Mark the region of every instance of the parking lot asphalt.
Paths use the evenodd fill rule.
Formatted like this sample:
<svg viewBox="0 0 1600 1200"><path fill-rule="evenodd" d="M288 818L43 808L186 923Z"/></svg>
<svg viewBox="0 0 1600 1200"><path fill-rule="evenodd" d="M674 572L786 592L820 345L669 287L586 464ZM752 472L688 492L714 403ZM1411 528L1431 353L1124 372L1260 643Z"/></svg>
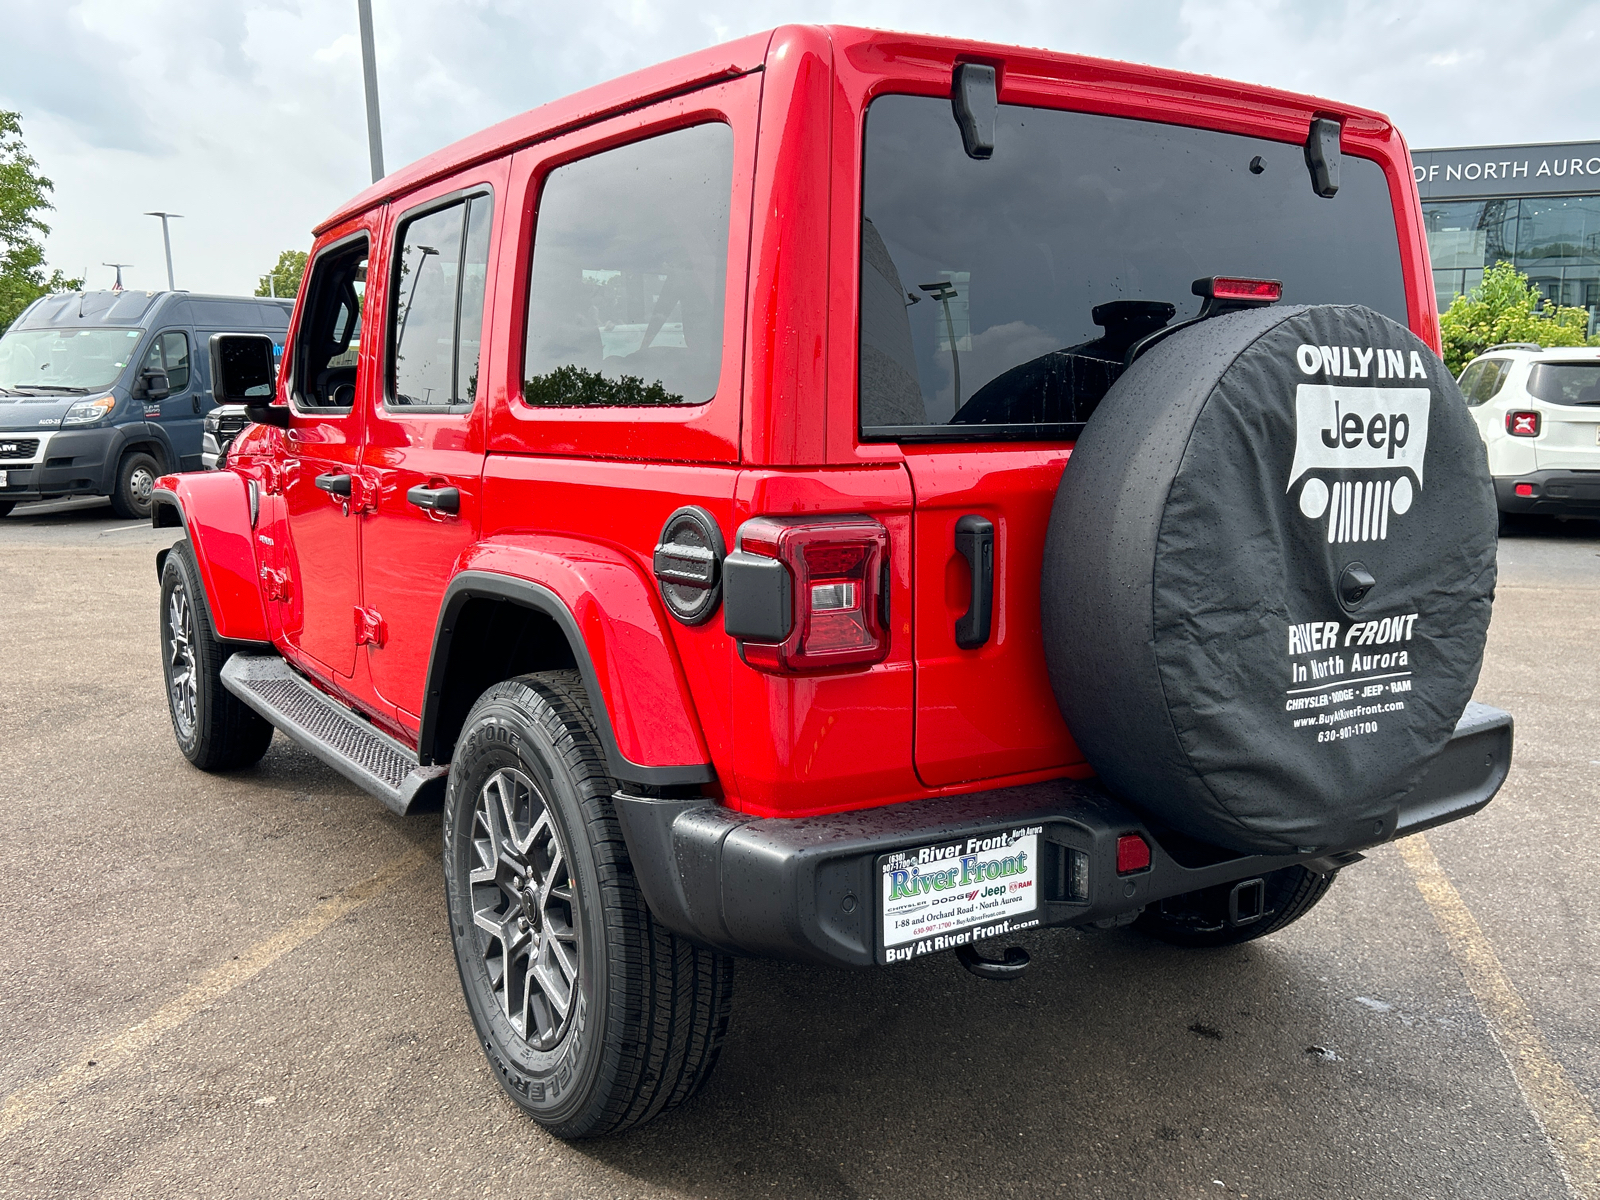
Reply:
<svg viewBox="0 0 1600 1200"><path fill-rule="evenodd" d="M565 1145L530 1124L500 1092L472 1038L442 917L437 815L398 819L280 735L258 767L219 777L195 772L175 749L160 682L154 553L179 535L113 519L103 501L22 506L0 522L0 1014L0 1196L971 1197L998 1196L1600 1198L1600 921L1594 881L1600 877L1600 525L1531 524L1507 533L1480 698L1517 715L1515 766L1499 798L1480 816L1375 852L1345 872L1316 911L1279 935L1227 951L1182 952L1128 932L1042 932L1022 938L1036 964L1022 981L997 986L966 975L951 954L861 974L741 962L730 1034L716 1076L685 1108L625 1137Z"/></svg>

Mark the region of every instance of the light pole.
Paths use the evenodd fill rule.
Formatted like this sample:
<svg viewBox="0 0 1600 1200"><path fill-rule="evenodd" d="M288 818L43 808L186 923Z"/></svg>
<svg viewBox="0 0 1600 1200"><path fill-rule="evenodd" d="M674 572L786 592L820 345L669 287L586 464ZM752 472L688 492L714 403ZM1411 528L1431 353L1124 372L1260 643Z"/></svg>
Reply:
<svg viewBox="0 0 1600 1200"><path fill-rule="evenodd" d="M161 218L169 291L176 291L173 271L168 220L182 217L184 215L158 211L143 214Z"/></svg>
<svg viewBox="0 0 1600 1200"><path fill-rule="evenodd" d="M384 175L381 128L376 72L371 0L357 0L362 56L372 182L376 184Z"/></svg>
<svg viewBox="0 0 1600 1200"><path fill-rule="evenodd" d="M957 411L961 406L961 385L959 367L959 359L949 301L959 295L956 289L949 281L942 281L937 283L918 285L920 289L942 304L952 357L954 398Z"/></svg>
<svg viewBox="0 0 1600 1200"><path fill-rule="evenodd" d="M269 282L269 296L276 299L275 286L275 277L272 273L260 277Z"/></svg>
<svg viewBox="0 0 1600 1200"><path fill-rule="evenodd" d="M123 289L123 285L121 271L124 267L130 267L134 264L111 263L105 262L101 264L108 267L116 268L116 276L112 291L119 292Z"/></svg>

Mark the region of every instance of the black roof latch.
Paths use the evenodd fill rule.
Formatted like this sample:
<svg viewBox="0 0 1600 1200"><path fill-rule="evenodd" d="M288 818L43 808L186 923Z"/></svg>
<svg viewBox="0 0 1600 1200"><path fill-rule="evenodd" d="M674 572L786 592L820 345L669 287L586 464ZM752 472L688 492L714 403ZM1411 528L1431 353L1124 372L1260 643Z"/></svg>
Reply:
<svg viewBox="0 0 1600 1200"><path fill-rule="evenodd" d="M955 118L960 129L966 154L973 159L989 159L993 154L998 103L995 67L973 63L959 63L954 69L952 87L952 105Z"/></svg>
<svg viewBox="0 0 1600 1200"><path fill-rule="evenodd" d="M1339 174L1341 154L1340 145L1341 126L1338 121L1328 118L1312 119L1304 150L1306 163L1311 176L1313 190L1319 197L1330 198L1337 193L1339 186Z"/></svg>

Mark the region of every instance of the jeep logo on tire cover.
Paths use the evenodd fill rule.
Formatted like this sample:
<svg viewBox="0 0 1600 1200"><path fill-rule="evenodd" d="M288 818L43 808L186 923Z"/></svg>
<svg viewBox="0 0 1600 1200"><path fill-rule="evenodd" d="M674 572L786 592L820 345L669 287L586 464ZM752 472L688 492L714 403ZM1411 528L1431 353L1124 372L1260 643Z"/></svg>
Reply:
<svg viewBox="0 0 1600 1200"><path fill-rule="evenodd" d="M1326 538L1329 544L1387 540L1390 517L1406 514L1422 486L1431 397L1427 387L1355 387L1302 383L1296 388L1296 447L1285 491L1309 474L1299 496L1300 511L1310 521L1327 517ZM1297 357L1300 369L1309 375L1323 369L1325 363L1321 348L1303 345ZM1369 479L1324 479L1320 472L1351 472L1373 473ZM1357 362L1385 361L1385 350L1358 352Z"/></svg>

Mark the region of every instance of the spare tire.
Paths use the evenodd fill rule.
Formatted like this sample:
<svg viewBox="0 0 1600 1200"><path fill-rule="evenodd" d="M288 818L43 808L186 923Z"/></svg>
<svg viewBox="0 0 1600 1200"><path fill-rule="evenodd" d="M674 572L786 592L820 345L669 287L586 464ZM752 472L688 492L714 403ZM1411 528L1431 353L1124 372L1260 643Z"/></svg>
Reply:
<svg viewBox="0 0 1600 1200"><path fill-rule="evenodd" d="M1362 306L1263 308L1214 318L1174 333L1135 362L1110 389L1074 448L1053 506L1042 572L1044 642L1051 682L1070 731L1105 784L1150 820L1232 851L1289 852L1351 848L1392 836L1399 804L1449 738L1478 680L1495 583L1496 506L1484 448L1454 381L1431 349L1404 327Z"/></svg>

